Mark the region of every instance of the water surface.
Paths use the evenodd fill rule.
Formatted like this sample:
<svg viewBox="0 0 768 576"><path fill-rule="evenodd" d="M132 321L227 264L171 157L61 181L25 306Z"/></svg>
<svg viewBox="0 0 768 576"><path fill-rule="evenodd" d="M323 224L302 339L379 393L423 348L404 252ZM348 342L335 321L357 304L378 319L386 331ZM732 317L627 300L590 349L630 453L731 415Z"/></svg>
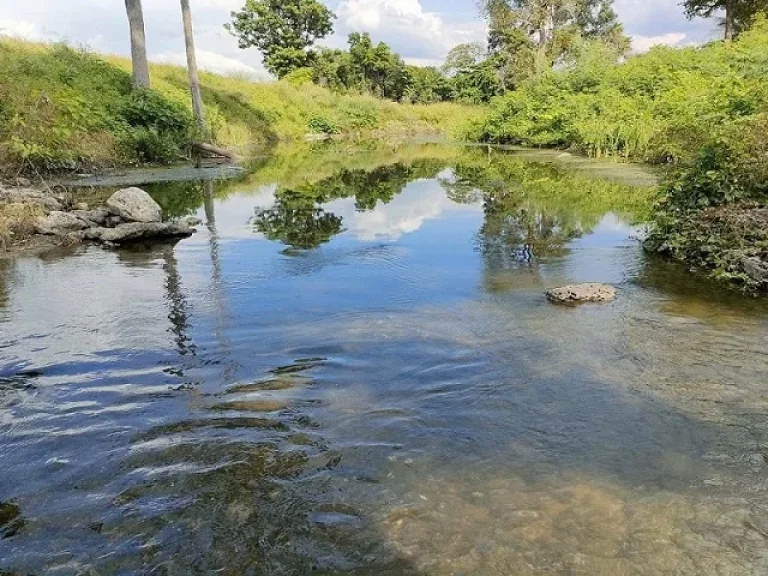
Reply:
<svg viewBox="0 0 768 576"><path fill-rule="evenodd" d="M249 175L234 181L159 183L146 186L170 215L196 214L206 222L195 236L178 244L110 251L90 246L0 264L0 571L16 574L367 574L371 575L680 574L768 574L768 305L721 290L677 266L646 258L635 239L654 196L638 173L522 153L425 146L394 149L291 151L257 162ZM542 293L549 287L582 280L617 284L620 298L610 305L562 308L548 304Z"/></svg>

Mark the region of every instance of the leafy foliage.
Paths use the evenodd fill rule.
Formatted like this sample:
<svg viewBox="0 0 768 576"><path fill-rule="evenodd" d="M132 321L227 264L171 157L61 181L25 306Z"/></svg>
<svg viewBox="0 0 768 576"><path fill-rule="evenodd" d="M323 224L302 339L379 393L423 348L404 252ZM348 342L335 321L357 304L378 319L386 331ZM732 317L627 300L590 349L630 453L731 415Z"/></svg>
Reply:
<svg viewBox="0 0 768 576"><path fill-rule="evenodd" d="M688 162L715 128L768 109L768 83L763 72L768 58L768 26L760 22L753 31L745 33L734 46L717 43L699 48L680 49L656 47L647 54L629 57L624 64L615 64L615 53L611 46L596 40L582 40L577 44L561 70L546 73L539 79L529 80L514 92L494 101L482 126L468 137L494 142L511 143L539 146L566 146L578 148L594 156L616 156L679 164Z"/></svg>
<svg viewBox="0 0 768 576"><path fill-rule="evenodd" d="M333 31L333 13L318 0L246 0L246 4L241 11L231 13L234 21L226 27L238 40L240 48L256 47L263 53L265 67L280 78L294 70L307 66L313 55L309 50L317 40L323 38Z"/></svg>

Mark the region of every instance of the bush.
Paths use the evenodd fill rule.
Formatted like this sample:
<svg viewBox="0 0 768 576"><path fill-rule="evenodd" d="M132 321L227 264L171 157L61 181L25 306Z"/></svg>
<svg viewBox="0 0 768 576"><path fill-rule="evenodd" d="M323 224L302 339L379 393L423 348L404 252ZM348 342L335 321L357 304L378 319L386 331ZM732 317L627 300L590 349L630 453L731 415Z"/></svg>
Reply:
<svg viewBox="0 0 768 576"><path fill-rule="evenodd" d="M123 121L126 125L119 140L124 152L129 159L135 159L143 163L167 163L177 159L189 144L193 123L190 114L178 104L169 101L156 92L149 90L133 90L125 100L118 111L118 122Z"/></svg>
<svg viewBox="0 0 768 576"><path fill-rule="evenodd" d="M332 135L340 132L339 126L327 118L320 116L313 116L308 123L309 129L314 133Z"/></svg>

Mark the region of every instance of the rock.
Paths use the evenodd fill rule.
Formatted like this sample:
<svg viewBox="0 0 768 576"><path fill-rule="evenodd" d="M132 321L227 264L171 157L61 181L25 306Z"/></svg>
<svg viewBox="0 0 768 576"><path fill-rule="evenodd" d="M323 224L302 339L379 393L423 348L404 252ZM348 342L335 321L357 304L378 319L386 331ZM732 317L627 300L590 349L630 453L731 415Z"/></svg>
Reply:
<svg viewBox="0 0 768 576"><path fill-rule="evenodd" d="M118 216L110 216L107 218L106 225L108 227L114 227L124 223L123 219Z"/></svg>
<svg viewBox="0 0 768 576"><path fill-rule="evenodd" d="M605 302L614 300L617 294L616 289L612 286L606 284L594 283L584 283L586 284L571 285L550 290L546 293L549 300L555 303L562 303L567 304L571 303L594 302Z"/></svg>
<svg viewBox="0 0 768 576"><path fill-rule="evenodd" d="M62 210L63 206L60 200L48 193L29 188L18 188L4 189L0 188L0 203L8 203L29 204L41 207L45 213Z"/></svg>
<svg viewBox="0 0 768 576"><path fill-rule="evenodd" d="M36 224L36 230L39 234L50 235L64 236L71 232L86 229L88 224L73 214L60 211L52 211L46 216L38 217Z"/></svg>
<svg viewBox="0 0 768 576"><path fill-rule="evenodd" d="M756 282L759 284L764 284L768 285L768 263L762 261L761 259L753 257L744 257L741 261L742 267L745 273Z"/></svg>
<svg viewBox="0 0 768 576"><path fill-rule="evenodd" d="M68 232L63 238L63 244L68 246L72 246L77 245L83 242L86 238L87 230L77 230L79 231Z"/></svg>
<svg viewBox="0 0 768 576"><path fill-rule="evenodd" d="M179 223L164 223L158 222L148 223L133 222L118 225L114 228L97 227L86 230L85 237L90 240L118 244L152 239L175 238L191 236L195 231L194 229Z"/></svg>
<svg viewBox="0 0 768 576"><path fill-rule="evenodd" d="M74 209L76 211L88 211L89 209L89 205L85 202L80 202L75 204Z"/></svg>
<svg viewBox="0 0 768 576"><path fill-rule="evenodd" d="M106 226L110 217L109 212L104 208L98 208L91 210L76 210L70 213L87 222L91 227L96 226Z"/></svg>
<svg viewBox="0 0 768 576"><path fill-rule="evenodd" d="M110 213L120 217L129 222L150 223L162 222L162 211L160 206L153 200L149 194L138 188L133 187L120 190L111 196L106 202L106 206Z"/></svg>

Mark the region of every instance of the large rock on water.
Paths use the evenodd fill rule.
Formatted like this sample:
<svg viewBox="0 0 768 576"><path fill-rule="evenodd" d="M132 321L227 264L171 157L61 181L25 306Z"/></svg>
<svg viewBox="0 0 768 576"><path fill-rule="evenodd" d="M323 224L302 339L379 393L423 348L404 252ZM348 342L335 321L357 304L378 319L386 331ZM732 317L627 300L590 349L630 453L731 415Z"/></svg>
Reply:
<svg viewBox="0 0 768 576"><path fill-rule="evenodd" d="M160 206L153 200L149 194L138 188L133 187L120 190L114 194L107 200L106 205L107 210L112 214L118 216L127 222L158 223L162 221L162 211Z"/></svg>
<svg viewBox="0 0 768 576"><path fill-rule="evenodd" d="M606 284L594 283L584 283L586 284L571 285L552 289L547 292L547 297L551 302L563 304L574 304L588 302L605 302L615 300L617 292L614 287Z"/></svg>
<svg viewBox="0 0 768 576"><path fill-rule="evenodd" d="M74 231L82 230L90 226L86 222L74 214L61 211L52 211L46 216L42 216L37 219L36 226L36 230L39 234L48 235L55 235L62 236Z"/></svg>
<svg viewBox="0 0 768 576"><path fill-rule="evenodd" d="M149 223L133 222L119 225L113 228L98 227L86 230L84 235L85 239L118 244L137 241L155 239L188 237L194 233L195 229L179 222L153 222Z"/></svg>

